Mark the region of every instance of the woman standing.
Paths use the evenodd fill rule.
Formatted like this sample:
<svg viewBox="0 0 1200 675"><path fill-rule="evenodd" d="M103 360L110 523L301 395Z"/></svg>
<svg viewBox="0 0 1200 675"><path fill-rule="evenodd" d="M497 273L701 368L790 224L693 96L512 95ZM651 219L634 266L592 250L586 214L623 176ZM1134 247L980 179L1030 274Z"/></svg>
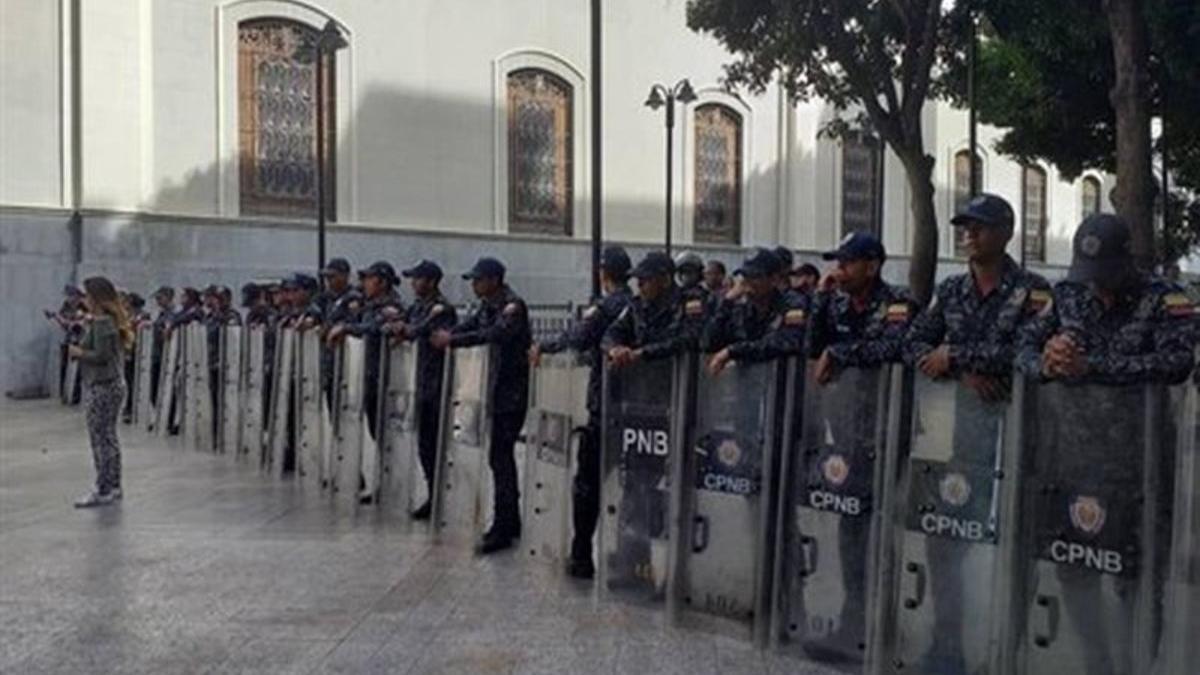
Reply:
<svg viewBox="0 0 1200 675"><path fill-rule="evenodd" d="M69 348L70 356L80 362L81 378L85 391L86 418L97 477L95 490L75 502L77 509L108 505L121 498L121 462L117 425L126 390L123 372L123 354L133 346L134 334L128 315L114 286L106 277L92 277L84 281L85 298L84 303L89 316L88 326L80 343Z"/></svg>

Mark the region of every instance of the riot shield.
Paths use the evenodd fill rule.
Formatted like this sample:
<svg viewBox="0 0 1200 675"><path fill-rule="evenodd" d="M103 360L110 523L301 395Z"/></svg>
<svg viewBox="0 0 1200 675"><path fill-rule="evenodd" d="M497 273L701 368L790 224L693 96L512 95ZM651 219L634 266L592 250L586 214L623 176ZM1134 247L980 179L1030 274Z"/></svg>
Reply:
<svg viewBox="0 0 1200 675"><path fill-rule="evenodd" d="M601 591L633 602L656 603L665 600L671 559L668 543L670 521L674 517L672 487L672 474L679 462L672 459L672 405L678 391L675 385L676 371L686 369L684 358L638 364L620 369L606 368L603 377L604 402L601 435L601 520L599 526L599 583Z"/></svg>
<svg viewBox="0 0 1200 675"><path fill-rule="evenodd" d="M294 414L297 444L295 468L297 478L307 487L319 491L325 478L324 454L323 449L325 412L322 408L321 351L321 334L316 328L297 332L294 363L297 392Z"/></svg>
<svg viewBox="0 0 1200 675"><path fill-rule="evenodd" d="M139 326L136 342L135 363L135 374L134 381L129 385L133 387L133 423L145 429L153 424L154 413L151 398L151 381L153 373L152 360L154 329L149 323Z"/></svg>
<svg viewBox="0 0 1200 675"><path fill-rule="evenodd" d="M264 452L263 438L267 420L266 375L266 329L260 326L255 326L243 331L245 341L242 364L241 417L241 426L239 454L253 463L262 463Z"/></svg>
<svg viewBox="0 0 1200 675"><path fill-rule="evenodd" d="M240 393L241 389L243 329L241 326L224 326L221 333L220 358L219 420L220 438L218 446L221 452L235 457L240 448L241 420L242 410Z"/></svg>
<svg viewBox="0 0 1200 675"><path fill-rule="evenodd" d="M379 399L381 409L379 418L382 433L379 439L380 455L380 473L379 496L381 506L390 512L404 516L424 502L428 495L418 459L418 405L416 376L417 346L407 341L381 350L381 395Z"/></svg>
<svg viewBox="0 0 1200 675"><path fill-rule="evenodd" d="M270 405L271 416L270 420L269 451L266 455L265 469L273 475L282 476L294 465L294 431L293 396L296 331L292 328L278 328L276 335L272 391Z"/></svg>
<svg viewBox="0 0 1200 675"><path fill-rule="evenodd" d="M809 367L801 397L793 396L789 418L802 409L798 434L791 434L780 472L786 483L780 494L779 543L776 554L772 641L782 652L799 652L817 660L852 664L866 662L868 645L879 625L874 605L884 591L877 586L881 568L889 566L891 512L889 503L893 498L894 463L885 451L889 400L900 395L904 381L899 368L887 367L880 369L845 369L829 384L817 385Z"/></svg>
<svg viewBox="0 0 1200 675"><path fill-rule="evenodd" d="M1165 439L1164 389L1156 386L1071 385L1056 383L1022 385L1018 403L1022 417L1020 432L1009 437L1011 450L1021 455L1018 551L1020 560L1014 617L1023 630L1014 631L1017 674L1087 673L1094 675L1152 672L1161 608L1162 571L1158 521L1165 494L1159 479Z"/></svg>
<svg viewBox="0 0 1200 675"><path fill-rule="evenodd" d="M165 339L162 354L162 362L160 370L160 383L158 389L158 403L156 410L155 432L161 436L166 436L178 421L183 401L178 394L182 384L183 375L181 366L183 361L182 354L183 333L179 330L172 330Z"/></svg>
<svg viewBox="0 0 1200 675"><path fill-rule="evenodd" d="M483 495L487 453L490 436L490 412L488 408L489 347L463 348L448 352L445 369L443 391L448 393L448 402L442 409L441 433L437 464L432 514L439 535L457 538L467 537L473 540L481 531L486 522Z"/></svg>
<svg viewBox="0 0 1200 675"><path fill-rule="evenodd" d="M213 447L213 408L210 387L210 371L208 365L207 327L198 321L185 326L185 338L187 365L185 383L187 402L185 406L187 413L182 426L188 446L194 450L212 451Z"/></svg>
<svg viewBox="0 0 1200 675"><path fill-rule="evenodd" d="M333 494L341 499L356 503L360 492L363 466L363 449L366 424L364 412L365 346L361 338L346 337L342 343L337 361L337 385L338 418L335 440L335 450L331 465L333 474L330 481Z"/></svg>
<svg viewBox="0 0 1200 675"><path fill-rule="evenodd" d="M75 405L79 402L75 397L75 393L80 389L80 371L78 359L73 358L69 358L65 370L65 375L63 379L63 386L61 390L61 399L63 404L69 406Z"/></svg>
<svg viewBox="0 0 1200 675"><path fill-rule="evenodd" d="M702 367L698 368L695 403L690 407L677 406L675 414L688 416L678 453L685 459L681 522L682 526L670 614L691 623L703 618L719 617L721 621L706 621L714 631L742 633L764 647L767 641L773 560L777 477L776 455L782 428L783 398L789 366L788 360L756 363L734 363L716 377ZM737 630L729 621L746 629Z"/></svg>
<svg viewBox="0 0 1200 675"><path fill-rule="evenodd" d="M1193 672L1200 661L1200 583L1200 381L1185 385L1185 392L1179 417L1179 435L1174 482L1173 528L1169 572L1165 595L1166 599L1164 633L1165 674L1182 675Z"/></svg>
<svg viewBox="0 0 1200 675"><path fill-rule="evenodd" d="M527 419L527 434L523 496L524 522L523 545L532 558L558 564L568 559L571 533L571 503L573 468L573 446L588 424L587 391L589 368L574 354L543 355L540 365L533 372L531 412Z"/></svg>
<svg viewBox="0 0 1200 675"><path fill-rule="evenodd" d="M889 437L889 456L905 458L896 510L899 577L890 609L894 618L887 631L895 642L885 663L889 672L956 673L995 672L993 645L999 644L996 600L1002 596L994 582L1007 575L998 558L999 529L1012 526L1004 520L1014 494L1004 485L1004 444L1008 402L988 402L956 380L935 381L918 375L915 382L909 435Z"/></svg>

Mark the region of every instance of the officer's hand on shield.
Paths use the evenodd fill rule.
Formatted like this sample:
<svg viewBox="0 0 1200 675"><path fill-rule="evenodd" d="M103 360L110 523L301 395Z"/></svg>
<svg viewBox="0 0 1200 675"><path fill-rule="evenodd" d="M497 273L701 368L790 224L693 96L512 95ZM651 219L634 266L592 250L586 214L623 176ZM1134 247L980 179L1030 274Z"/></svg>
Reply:
<svg viewBox="0 0 1200 675"><path fill-rule="evenodd" d="M814 367L814 376L818 384L822 385L827 384L833 380L836 374L836 366L832 358L828 349L826 349L817 360Z"/></svg>
<svg viewBox="0 0 1200 675"><path fill-rule="evenodd" d="M528 357L530 365L534 367L540 366L541 362L541 349L539 343L533 343L528 351Z"/></svg>
<svg viewBox="0 0 1200 675"><path fill-rule="evenodd" d="M619 368L627 365L632 362L631 356L633 352L628 346L615 346L609 350L608 355L609 362L612 367Z"/></svg>
<svg viewBox="0 0 1200 675"><path fill-rule="evenodd" d="M950 366L950 354L948 345L943 344L919 359L917 365L921 372L931 379L937 379L943 377L949 372Z"/></svg>
<svg viewBox="0 0 1200 675"><path fill-rule="evenodd" d="M725 348L711 356L708 362L708 370L712 376L718 376L728 365L732 358L729 348Z"/></svg>
<svg viewBox="0 0 1200 675"><path fill-rule="evenodd" d="M449 331L442 329L433 332L430 337L430 344L437 349L445 349L449 346L451 339L451 335Z"/></svg>
<svg viewBox="0 0 1200 675"><path fill-rule="evenodd" d="M70 358L79 359L83 354L83 349L78 345L72 344L68 346L68 355Z"/></svg>
<svg viewBox="0 0 1200 675"><path fill-rule="evenodd" d="M316 319L311 316L307 316L298 324L298 330L302 332L306 331L312 328L316 325Z"/></svg>
<svg viewBox="0 0 1200 675"><path fill-rule="evenodd" d="M1080 351L1073 340L1069 335L1061 333L1053 336L1046 343L1043 350L1043 374L1049 377L1070 376L1077 367L1073 364L1081 358Z"/></svg>
<svg viewBox="0 0 1200 675"><path fill-rule="evenodd" d="M327 342L331 345L337 343L341 339L345 332L345 327L343 324L339 324L330 329L326 338Z"/></svg>

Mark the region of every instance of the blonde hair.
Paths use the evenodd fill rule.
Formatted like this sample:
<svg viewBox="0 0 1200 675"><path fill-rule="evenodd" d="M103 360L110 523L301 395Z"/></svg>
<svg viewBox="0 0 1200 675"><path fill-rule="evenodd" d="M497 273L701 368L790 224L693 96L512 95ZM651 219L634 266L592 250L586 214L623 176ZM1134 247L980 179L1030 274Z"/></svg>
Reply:
<svg viewBox="0 0 1200 675"><path fill-rule="evenodd" d="M127 311L123 302L111 281L104 277L97 276L86 279L83 284L92 311L109 316L114 323L119 335L123 349L128 352L134 347L135 334Z"/></svg>

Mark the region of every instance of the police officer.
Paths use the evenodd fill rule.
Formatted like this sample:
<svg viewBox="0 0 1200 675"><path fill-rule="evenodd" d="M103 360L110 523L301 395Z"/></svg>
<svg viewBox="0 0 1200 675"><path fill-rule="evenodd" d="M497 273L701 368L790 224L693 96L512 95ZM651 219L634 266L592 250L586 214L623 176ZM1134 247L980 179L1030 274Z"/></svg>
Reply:
<svg viewBox="0 0 1200 675"><path fill-rule="evenodd" d="M327 340L332 344L339 342L346 335L362 338L365 346L364 383L363 405L368 423L368 430L371 442L377 442L380 436L378 424L379 403L378 399L380 376L380 358L385 325L402 317L404 312L402 301L396 287L399 280L391 264L385 261L378 261L358 272L363 287L364 303L358 315L334 327L328 334ZM373 462L377 460L377 453L364 454L362 480L363 488L359 496L360 503L369 504L373 502L377 485L377 476Z"/></svg>
<svg viewBox="0 0 1200 675"><path fill-rule="evenodd" d="M335 352L327 339L329 329L339 324L353 322L361 310L364 303L363 294L350 283L351 266L345 258L332 258L321 272L325 282L325 289L319 293L306 309L304 319L300 325L302 330L324 327L326 339L322 340L320 372L322 388L327 406L333 414L333 384Z"/></svg>
<svg viewBox="0 0 1200 675"><path fill-rule="evenodd" d="M1080 223L1073 240L1073 259L1066 279L1054 285L1052 299L1021 332L1017 362L1023 373L1038 380L1108 385L1173 384L1184 381L1192 370L1195 344L1190 329L1197 309L1178 286L1138 271L1132 262L1130 229L1124 219L1112 214L1093 214ZM1111 389L1112 404L1098 404L1093 396L1082 397L1082 409L1073 397L1051 402L1055 416L1066 420L1058 446L1069 451L1032 457L1041 473L1060 477L1072 506L1062 530L1090 540L1101 533L1093 516L1090 527L1083 515L1115 508L1124 511L1134 508L1134 499L1120 505L1096 487L1124 479L1133 483L1124 491L1138 492L1144 467L1142 452L1132 451L1143 442L1141 426L1124 422L1143 411L1123 409L1142 400L1124 398L1129 388L1117 386ZM1161 617L1162 568L1137 570L1135 578L1120 576L1102 586L1100 573L1062 561L1056 566L1066 615L1079 634L1088 673L1123 673L1133 662L1128 625L1110 634L1113 611L1129 617L1139 602L1136 577L1152 574L1152 631ZM1169 539L1170 503L1165 494L1144 495L1155 504L1157 532L1142 532L1142 536L1157 536L1159 563L1166 561L1165 547ZM1164 460L1163 485L1172 485L1170 462ZM1076 507L1084 500L1091 501L1078 518ZM1117 598L1104 602L1101 595L1114 593Z"/></svg>
<svg viewBox="0 0 1200 675"><path fill-rule="evenodd" d="M163 356L163 350L168 329L172 322L175 311L174 304L175 290L168 286L161 286L155 292L153 297L158 308L158 313L153 320L152 329L153 337L151 357L151 404L157 407Z"/></svg>
<svg viewBox="0 0 1200 675"><path fill-rule="evenodd" d="M741 291L735 299L720 303L715 314L706 326L701 343L702 351L709 354L707 366L712 375L718 374L732 361L759 362L803 353L807 316L807 301L802 298L793 298L778 288L778 281L785 266L773 251L759 248L734 273L738 276Z"/></svg>
<svg viewBox="0 0 1200 675"><path fill-rule="evenodd" d="M414 520L423 521L430 518L439 430L445 357L445 351L431 346L430 339L435 331L451 329L457 322L456 308L442 295L439 284L444 275L441 267L433 261L421 260L415 265L403 271L402 275L409 279L415 298L401 320L388 324L386 332L395 339L416 341L416 369L418 445L418 457L425 476L429 498L411 514Z"/></svg>
<svg viewBox="0 0 1200 675"><path fill-rule="evenodd" d="M532 342L528 311L525 303L504 281L506 269L500 261L490 257L482 257L463 277L471 282L473 291L481 303L472 315L451 330L438 330L431 336L431 344L440 349L492 344L495 360L489 362L489 393L492 412L489 463L493 475L494 521L476 550L483 555L510 548L520 535L519 492L514 454L514 446L525 420L528 406L529 372L528 351Z"/></svg>
<svg viewBox="0 0 1200 675"><path fill-rule="evenodd" d="M1000 434L1002 420L995 407L980 405L1008 399L1017 335L1027 321L1031 320L1050 300L1049 284L1041 276L1021 269L1005 250L1014 233L1014 214L1008 202L995 194L982 194L970 200L950 222L961 231L970 271L948 278L938 285L930 306L913 320L905 348L905 360L931 379L956 379L977 399L959 401L955 407L956 417L950 459L960 466L971 466L980 470L967 475L987 475L996 466L994 443L984 441ZM968 541L930 535L926 540L934 618L932 633L938 638L917 669L921 672L974 672L966 665L963 644L964 598L969 592L963 577L963 559L970 550ZM987 494L981 488L971 494Z"/></svg>
<svg viewBox="0 0 1200 675"><path fill-rule="evenodd" d="M676 279L684 313L682 325L685 329L690 340L688 347L694 350L697 346L705 323L715 308L715 303L720 298L713 295L703 283L704 262L699 255L691 252L684 252L677 255L674 262Z"/></svg>
<svg viewBox="0 0 1200 675"><path fill-rule="evenodd" d="M263 352L261 364L252 364L252 367L260 368L262 373L261 409L265 415L269 409L273 387L275 340L274 328L276 321L276 310L272 303L272 296L276 282L248 282L241 287L241 305L245 312L245 326L249 329L263 329Z"/></svg>
<svg viewBox="0 0 1200 675"><path fill-rule="evenodd" d="M821 275L817 267L809 263L804 263L790 271L790 285L793 291L809 295L813 294L816 290Z"/></svg>
<svg viewBox="0 0 1200 675"><path fill-rule="evenodd" d="M351 281L351 266L345 258L338 257L330 259L320 273L324 281L324 288L314 299L310 310L315 310L317 318L322 321L336 304L348 294L354 291Z"/></svg>
<svg viewBox="0 0 1200 675"><path fill-rule="evenodd" d="M853 232L845 237L836 249L822 255L825 260L836 261L837 266L821 283L821 288L816 295L809 327L808 345L810 358L816 359L814 374L818 383L825 384L834 380L839 370L847 368L869 368L901 361L905 336L917 308L906 292L885 282L880 273L886 258L886 252L881 242L869 232Z"/></svg>
<svg viewBox="0 0 1200 675"><path fill-rule="evenodd" d="M205 311L203 300L200 291L192 287L183 287L180 309L172 316L168 332L175 329L203 319Z"/></svg>
<svg viewBox="0 0 1200 675"><path fill-rule="evenodd" d="M206 336L208 359L208 384L210 393L212 429L214 442L219 438L220 420L219 393L221 389L221 339L225 327L242 325L241 315L232 306L232 294L230 289L222 285L213 284L206 288L204 294L207 304L207 312L204 321Z"/></svg>
<svg viewBox="0 0 1200 675"><path fill-rule="evenodd" d="M850 368L869 369L901 361L905 335L917 308L905 292L886 283L880 274L887 255L882 243L870 233L855 232L846 236L836 249L823 254L825 260L836 261L837 266L822 283L822 290L817 293L809 323L808 347L813 377L819 387L833 382L843 370ZM843 587L845 596L836 632L820 644L805 647L814 658L834 661L858 656L865 642L865 593L870 517L843 515L839 520L838 533ZM875 405L876 391L861 392L851 408L822 411L830 425L841 434L853 433L850 427ZM869 466L873 459L859 447L838 449L853 475L862 474L861 466Z"/></svg>
<svg viewBox="0 0 1200 675"><path fill-rule="evenodd" d="M727 269L724 263L719 260L714 259L710 259L705 265L703 276L704 278L703 284L710 294L719 297L723 296L728 289Z"/></svg>
<svg viewBox="0 0 1200 675"><path fill-rule="evenodd" d="M280 285L280 294L283 298L279 309L278 322L281 327L298 328L304 319L314 297L318 291L319 287L318 281L314 276L304 273L294 273L282 281Z"/></svg>
<svg viewBox="0 0 1200 675"><path fill-rule="evenodd" d="M599 349L606 330L631 303L632 293L627 284L632 261L623 247L610 245L601 254L600 275L603 297L585 311L579 321L556 337L534 345L530 352L530 364L538 365L542 353L554 354L569 349L588 356L590 360L587 405L589 420L582 436L578 454L578 466L573 485L573 536L567 570L573 578L591 579L595 572L592 556L592 541L599 514L600 470L600 444L603 355Z"/></svg>
<svg viewBox="0 0 1200 675"><path fill-rule="evenodd" d="M624 367L644 360L651 361L674 356L689 347L689 339L682 331L685 313L680 291L673 283L674 265L670 257L661 252L651 251L640 261L631 274L638 282L638 293L607 329L602 342L602 348L611 367Z"/></svg>

